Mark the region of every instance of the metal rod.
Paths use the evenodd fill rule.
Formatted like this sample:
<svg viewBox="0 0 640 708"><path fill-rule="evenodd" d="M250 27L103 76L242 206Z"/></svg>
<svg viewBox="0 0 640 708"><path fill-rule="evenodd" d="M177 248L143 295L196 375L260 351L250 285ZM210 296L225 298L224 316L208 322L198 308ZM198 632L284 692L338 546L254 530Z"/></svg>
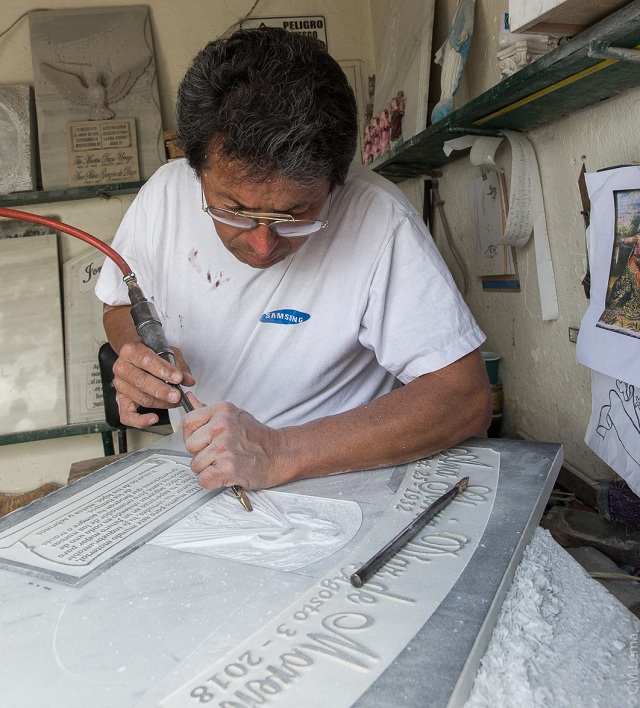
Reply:
<svg viewBox="0 0 640 708"><path fill-rule="evenodd" d="M595 58L616 60L640 63L640 50L633 48L611 47L607 42L600 40L594 40L588 44L588 56Z"/></svg>
<svg viewBox="0 0 640 708"><path fill-rule="evenodd" d="M459 481L412 521L376 554L350 576L350 581L353 586L359 588L371 578L379 569L399 551L430 521L441 511L446 507L457 494L465 490L469 481L469 477L465 477Z"/></svg>

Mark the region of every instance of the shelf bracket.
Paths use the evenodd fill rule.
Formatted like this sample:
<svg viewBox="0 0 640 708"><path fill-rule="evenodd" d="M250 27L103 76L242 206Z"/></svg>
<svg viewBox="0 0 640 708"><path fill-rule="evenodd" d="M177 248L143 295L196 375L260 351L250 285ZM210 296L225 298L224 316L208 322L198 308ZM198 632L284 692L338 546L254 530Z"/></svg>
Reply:
<svg viewBox="0 0 640 708"><path fill-rule="evenodd" d="M589 43L587 53L589 57L633 62L640 62L640 50L633 48L611 47L608 42L600 40L594 40Z"/></svg>

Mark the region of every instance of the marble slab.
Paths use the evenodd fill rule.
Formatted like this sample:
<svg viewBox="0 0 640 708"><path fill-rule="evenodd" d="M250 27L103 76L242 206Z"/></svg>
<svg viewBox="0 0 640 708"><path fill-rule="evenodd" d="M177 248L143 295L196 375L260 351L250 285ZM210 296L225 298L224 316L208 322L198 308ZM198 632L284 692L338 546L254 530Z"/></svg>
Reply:
<svg viewBox="0 0 640 708"><path fill-rule="evenodd" d="M499 478L500 454L485 448L460 447L451 449L420 462L406 466L406 474L382 518L351 553L345 555L304 594L243 642L160 702L163 708L178 708L195 704L202 696L218 705L249 705L251 701L268 699L282 708L295 708L306 703L309 696L322 694L328 705L351 706L380 676L453 588L481 542L491 512ZM422 511L464 476L470 476L469 486L358 590L350 582L350 575L376 553ZM293 551L304 545L294 539Z"/></svg>
<svg viewBox="0 0 640 708"><path fill-rule="evenodd" d="M375 88L373 110L373 116L378 116L383 108L387 106L399 91L403 91L406 100L404 114L402 120L402 137L405 142L426 128L428 119L427 104L432 56L432 41L435 5L435 0L406 0L401 4L389 0L386 4L386 8L377 45Z"/></svg>
<svg viewBox="0 0 640 708"><path fill-rule="evenodd" d="M174 521L215 494L200 488L188 465L188 457L174 453L170 456L148 452L133 454L115 470L108 470L66 488L61 493L43 498L23 513L15 514L0 522L0 566L72 585L84 583L130 553Z"/></svg>
<svg viewBox="0 0 640 708"><path fill-rule="evenodd" d="M27 431L66 424L63 336L57 234L47 227L12 220L0 222L0 402L0 434Z"/></svg>
<svg viewBox="0 0 640 708"><path fill-rule="evenodd" d="M100 421L104 420L104 411L101 379L98 358L99 347L107 340L102 321L102 303L95 297L94 286L105 259L105 255L92 248L91 250L65 262L63 266L65 354L67 411L68 423L78 423Z"/></svg>
<svg viewBox="0 0 640 708"><path fill-rule="evenodd" d="M511 32L516 33L520 32L547 33L563 36L573 36L584 30L610 14L628 4L630 0L599 0L595 2L591 0L509 0L509 12Z"/></svg>
<svg viewBox="0 0 640 708"><path fill-rule="evenodd" d="M35 111L32 89L27 83L16 85L0 85L0 166L0 194L6 194L18 191L31 191L36 189L36 134Z"/></svg>
<svg viewBox="0 0 640 708"><path fill-rule="evenodd" d="M7 705L24 705L24 687L28 685L30 705L46 704L51 696L67 708L84 707L89 699L95 708L118 706L152 707L223 658L227 658L220 681L244 671L247 657L233 652L263 628L271 628L282 611L309 612L332 588L320 584L337 567L365 551L366 538L387 518L391 501L400 490L408 508L424 478L409 476L406 486L407 466L345 474L288 484L269 494L297 494L337 502L356 502L362 511L362 523L353 538L330 555L288 572L273 567L145 543L78 587L0 568L0 656L0 680ZM500 454L500 473L492 504L483 501L478 508L492 506L482 537L454 585L424 624L416 623L404 648L356 701L357 706L459 705L465 698L517 563L538 521L561 462L561 445L495 439L468 441L471 446ZM457 507L455 515L441 519L445 529L435 526L397 562L404 563L413 555L413 567L424 568L424 595L429 596L437 575L428 569L459 562L442 530L464 535L467 506ZM398 567L358 593L361 604L352 606L363 615L376 606L392 616L403 602L384 595L382 585L414 594L420 585L410 581L411 571ZM372 662L372 658L352 648L358 638L355 628L351 636L325 645ZM43 509L37 502L0 521L0 530ZM155 452L184 451L179 433L151 447ZM326 706L325 693L305 696L302 706ZM100 480L122 470L122 460L95 474ZM53 499L72 494L76 484L91 484L90 477L53 494ZM223 496L236 503L238 518L249 516L227 491ZM351 705L351 697L332 701L334 706ZM38 665L38 682L30 680L33 665ZM386 653L384 638L372 650ZM483 486L483 468L473 474ZM434 534L441 553L434 554ZM272 520L264 531L273 533ZM267 703L277 705L273 695Z"/></svg>
<svg viewBox="0 0 640 708"><path fill-rule="evenodd" d="M166 161L162 129L149 7L141 5L132 6L33 11L29 13L29 20L43 189L63 188L70 186L67 149L67 124L72 122L97 121L113 119L135 119L137 136L140 179L148 179L158 167Z"/></svg>

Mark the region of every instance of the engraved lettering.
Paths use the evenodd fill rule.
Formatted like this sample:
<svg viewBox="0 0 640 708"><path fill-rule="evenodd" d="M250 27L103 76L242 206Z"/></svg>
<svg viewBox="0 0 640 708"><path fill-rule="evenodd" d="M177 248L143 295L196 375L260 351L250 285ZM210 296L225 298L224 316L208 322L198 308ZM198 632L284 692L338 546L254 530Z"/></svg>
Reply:
<svg viewBox="0 0 640 708"><path fill-rule="evenodd" d="M353 654L353 652L365 655L372 658L377 658L377 654L354 640L346 637L338 629L351 631L363 629L373 624L373 618L368 615L353 613L340 613L326 617L322 620L322 624L331 634L310 633L306 635L316 644L303 644L302 648L329 656L337 660L363 668L368 668L368 664Z"/></svg>

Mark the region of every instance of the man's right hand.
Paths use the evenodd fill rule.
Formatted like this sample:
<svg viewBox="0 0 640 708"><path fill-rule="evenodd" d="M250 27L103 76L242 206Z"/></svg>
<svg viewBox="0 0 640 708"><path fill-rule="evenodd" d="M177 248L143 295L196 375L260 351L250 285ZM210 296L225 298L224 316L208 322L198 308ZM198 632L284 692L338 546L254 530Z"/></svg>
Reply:
<svg viewBox="0 0 640 708"><path fill-rule="evenodd" d="M168 382L192 386L196 383L180 350L173 347L176 364L175 367L139 341L125 343L120 347L119 356L113 367L115 388L121 422L129 427L144 428L159 422L156 413L137 413L138 406L149 408L173 408L178 406L180 401L180 392Z"/></svg>

